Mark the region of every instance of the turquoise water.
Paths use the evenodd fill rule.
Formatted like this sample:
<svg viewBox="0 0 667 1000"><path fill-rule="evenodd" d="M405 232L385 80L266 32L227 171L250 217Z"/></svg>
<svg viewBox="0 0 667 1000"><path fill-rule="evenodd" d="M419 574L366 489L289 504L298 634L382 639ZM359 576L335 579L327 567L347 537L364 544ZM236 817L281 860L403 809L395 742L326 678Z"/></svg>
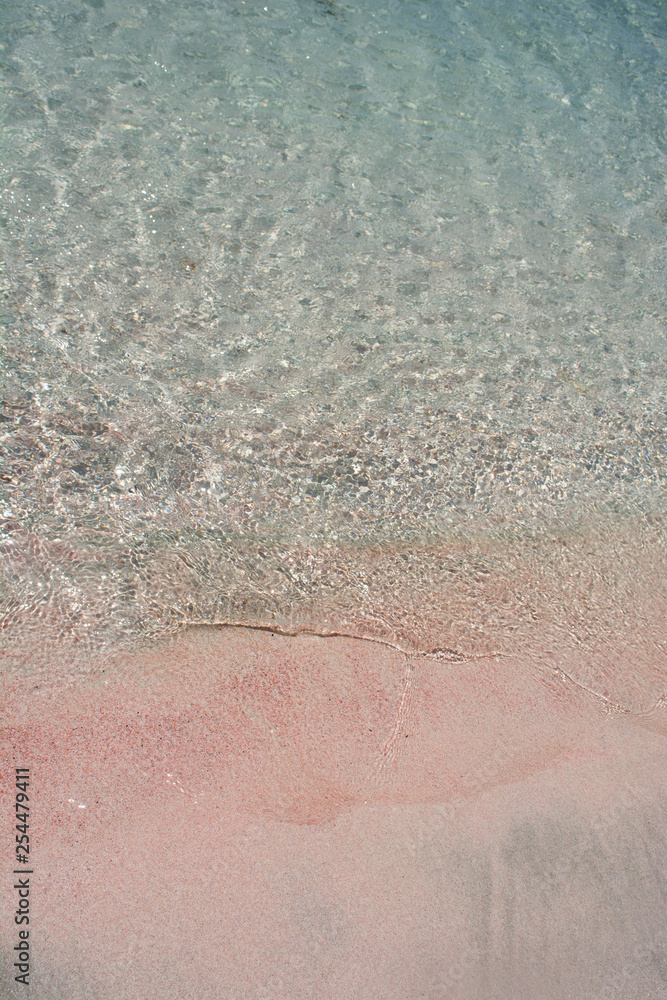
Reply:
<svg viewBox="0 0 667 1000"><path fill-rule="evenodd" d="M516 601L497 610L499 623L530 613L514 569L563 565L555 546L570 538L569 572L584 556L608 544L626 566L636 559L627 524L664 549L666 422L665 284L667 208L667 34L664 7L658 2L331 2L127 3L6 2L1 33L4 98L1 223L4 240L2 472L3 598L7 635L23 643L27 632L92 645L132 641L190 621L274 622L292 630L308 623L420 640L434 628L418 605L454 579L460 635L488 602L474 588L489 577L517 590Z"/></svg>

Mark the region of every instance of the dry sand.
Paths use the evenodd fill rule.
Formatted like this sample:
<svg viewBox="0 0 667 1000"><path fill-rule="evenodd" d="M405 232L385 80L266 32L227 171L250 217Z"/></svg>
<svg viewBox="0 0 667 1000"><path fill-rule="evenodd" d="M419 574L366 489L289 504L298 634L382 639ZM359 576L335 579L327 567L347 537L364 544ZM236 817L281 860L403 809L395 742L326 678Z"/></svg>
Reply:
<svg viewBox="0 0 667 1000"><path fill-rule="evenodd" d="M6 680L3 755L10 765L31 766L33 814L32 987L12 984L5 955L3 996L51 1000L286 1000L312 998L383 1000L566 1000L661 1000L667 996L667 713L659 698L640 712L622 710L563 675L560 663L506 655L455 662L402 652L382 642L342 637L286 636L249 628L201 627L112 663L67 687ZM10 857L11 787L4 783L2 810L4 858ZM5 904L3 947L11 950L11 897Z"/></svg>

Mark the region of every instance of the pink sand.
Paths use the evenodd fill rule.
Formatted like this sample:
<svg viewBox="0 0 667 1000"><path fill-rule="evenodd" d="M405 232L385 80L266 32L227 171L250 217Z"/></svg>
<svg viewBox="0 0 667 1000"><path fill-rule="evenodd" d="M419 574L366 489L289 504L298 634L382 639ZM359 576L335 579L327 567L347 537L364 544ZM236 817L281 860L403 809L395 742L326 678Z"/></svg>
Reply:
<svg viewBox="0 0 667 1000"><path fill-rule="evenodd" d="M29 694L17 682L5 685L4 775L16 765L30 765L33 791L33 1000L187 1000L291 1000L295 998L542 1000L667 997L667 713L661 704L645 715L610 712L609 706L543 664L506 656L453 664L401 653L375 642L345 638L283 637L264 631L210 627L192 630L66 688L44 685ZM9 858L11 787L3 782L3 857ZM11 915L5 902L3 947L12 946ZM27 995L9 979L4 959L5 996Z"/></svg>

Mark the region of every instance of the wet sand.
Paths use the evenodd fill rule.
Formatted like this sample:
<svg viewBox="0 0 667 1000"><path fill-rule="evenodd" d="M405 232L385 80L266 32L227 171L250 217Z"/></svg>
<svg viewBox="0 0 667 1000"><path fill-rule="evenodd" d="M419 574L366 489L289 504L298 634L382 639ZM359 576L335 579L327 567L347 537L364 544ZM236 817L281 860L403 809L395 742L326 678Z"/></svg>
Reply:
<svg viewBox="0 0 667 1000"><path fill-rule="evenodd" d="M667 712L659 698L641 711L623 710L567 677L559 662L522 655L471 658L457 662L398 651L385 643L344 637L286 636L249 628L201 627L114 663L66 687L5 682L4 754L11 765L30 765L33 785L33 998L55 1000L330 998L556 1000L567 997L658 1000L667 996ZM4 996L24 996L24 988L5 980ZM3 798L4 840L9 839L9 802Z"/></svg>

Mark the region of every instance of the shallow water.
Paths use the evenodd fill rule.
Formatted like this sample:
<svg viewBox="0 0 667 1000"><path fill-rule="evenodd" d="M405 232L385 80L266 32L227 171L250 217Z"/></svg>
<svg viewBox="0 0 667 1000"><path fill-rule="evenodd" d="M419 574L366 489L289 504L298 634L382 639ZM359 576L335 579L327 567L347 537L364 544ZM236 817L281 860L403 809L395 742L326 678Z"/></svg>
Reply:
<svg viewBox="0 0 667 1000"><path fill-rule="evenodd" d="M660 899L665 898L664 792L667 619L667 378L665 332L667 22L659 2L418 0L360 5L324 0L157 2L6 2L0 22L3 88L0 478L0 588L4 694L12 710L4 744L19 764L27 754L42 777L43 858L63 901L42 924L44 959L39 999L129 995L304 998L325 981L328 997L660 998L667 974ZM147 928L155 918L133 889L131 859L147 851L126 818L133 807L124 769L145 795L156 856L162 831L171 861L182 856L189 821L224 860L227 836L246 867L236 911L213 893L209 917L191 923L168 861L158 868L159 950L130 926L121 899L133 898ZM103 889L136 950L127 976L113 973L126 945L110 936L95 906ZM71 866L85 854L95 887L79 918ZM230 933L236 950L216 978L207 949ZM243 950L260 899L270 899L261 942ZM173 971L166 956L188 922L188 961ZM73 820L66 809L96 788L101 810ZM375 751L350 721L361 708L377 723ZM561 822L573 849L567 864L551 832ZM300 943L291 953L281 935L288 910ZM124 837L128 870L107 873ZM247 872L273 865L278 873L270 887ZM229 723L229 746L222 748L214 705ZM186 786L202 800L191 813L178 801ZM387 791L360 794L380 769ZM363 666L344 684L348 648ZM377 963L377 977L365 970L364 947ZM86 956L95 942L100 981ZM407 732L417 749L397 753ZM342 864L356 843L353 874Z"/></svg>
<svg viewBox="0 0 667 1000"><path fill-rule="evenodd" d="M344 622L351 604L383 617L368 586L364 550L427 550L491 536L509 540L527 556L537 545L603 524L605 533L665 512L665 30L657 4L394 3L370 8L337 3L156 3L131 7L106 2L6 5L2 35L5 90L2 221L5 233L3 538L6 612L25 640L26 617L51 633L99 647L190 621ZM359 552L359 571L326 579L334 550ZM426 559L402 588L409 593L434 571Z"/></svg>

